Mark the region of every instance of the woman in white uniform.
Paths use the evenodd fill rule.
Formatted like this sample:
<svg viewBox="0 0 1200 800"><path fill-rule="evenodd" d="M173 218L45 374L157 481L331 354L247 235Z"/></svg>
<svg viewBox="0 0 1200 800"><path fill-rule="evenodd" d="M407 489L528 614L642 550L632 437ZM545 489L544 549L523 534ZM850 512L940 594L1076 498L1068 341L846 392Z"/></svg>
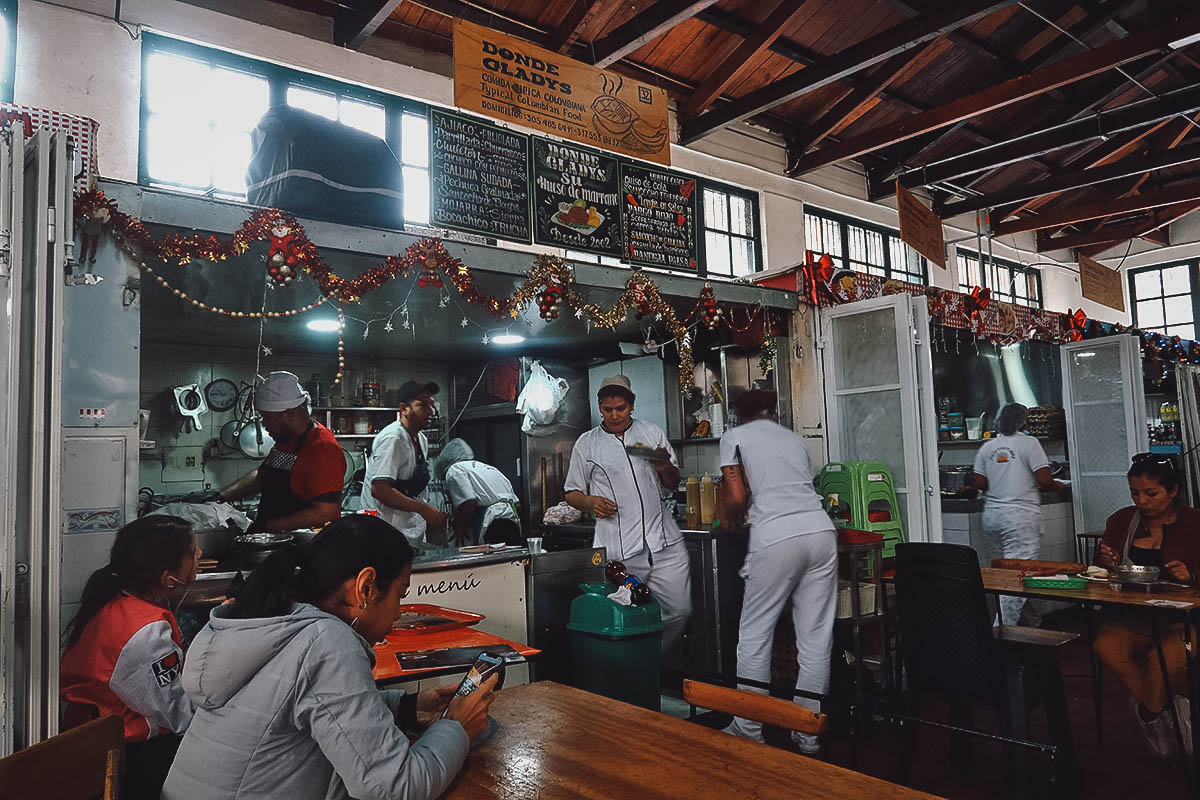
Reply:
<svg viewBox="0 0 1200 800"><path fill-rule="evenodd" d="M1028 410L1023 404L1011 403L1001 409L997 421L1000 436L984 444L977 453L974 464L974 485L986 494L982 522L983 529L995 551L1005 558L1035 559L1039 557L1041 516L1039 489L1062 492L1066 487L1052 478L1046 454L1037 439L1022 432L1027 420ZM1040 623L1040 615L1033 603L1026 603L1026 598L1003 596L1000 600L1000 624L1037 627Z"/></svg>
<svg viewBox="0 0 1200 800"><path fill-rule="evenodd" d="M735 514L749 504L750 534L748 552L741 574L746 583L739 629L736 674L762 683L770 682L772 648L775 625L790 601L797 647L798 690L821 695L828 693L833 624L836 610L837 576L837 544L835 528L817 496L803 438L774 421L777 393L766 390L751 390L735 402L743 423L721 437L720 462ZM762 742L762 723L737 717L725 731ZM801 752L812 755L820 752L817 736L793 732L791 737ZM798 705L820 712L820 700L800 696ZM743 687L761 693L761 688Z"/></svg>
<svg viewBox="0 0 1200 800"><path fill-rule="evenodd" d="M434 477L445 484L452 511L454 539L459 545L489 543L522 544L522 539L517 505L518 499L509 480L494 466L475 460L473 450L464 440L457 438L448 442L434 464Z"/></svg>

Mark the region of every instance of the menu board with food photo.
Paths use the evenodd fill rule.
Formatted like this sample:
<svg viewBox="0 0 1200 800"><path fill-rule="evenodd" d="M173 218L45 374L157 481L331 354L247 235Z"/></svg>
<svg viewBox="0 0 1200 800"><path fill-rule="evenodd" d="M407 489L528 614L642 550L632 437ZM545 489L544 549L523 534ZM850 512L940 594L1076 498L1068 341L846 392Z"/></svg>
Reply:
<svg viewBox="0 0 1200 800"><path fill-rule="evenodd" d="M533 156L534 242L542 244L618 257L623 254L620 221L620 182L617 158L601 152L536 137L532 138Z"/></svg>
<svg viewBox="0 0 1200 800"><path fill-rule="evenodd" d="M430 224L514 241L528 242L531 237L531 219L527 177L529 173L529 136L467 117L430 108L430 178L432 189Z"/></svg>
<svg viewBox="0 0 1200 800"><path fill-rule="evenodd" d="M697 180L692 177L649 167L621 163L621 191L623 195L622 220L623 237L626 249L623 255L632 264L693 272L697 270L698 249L697 242Z"/></svg>

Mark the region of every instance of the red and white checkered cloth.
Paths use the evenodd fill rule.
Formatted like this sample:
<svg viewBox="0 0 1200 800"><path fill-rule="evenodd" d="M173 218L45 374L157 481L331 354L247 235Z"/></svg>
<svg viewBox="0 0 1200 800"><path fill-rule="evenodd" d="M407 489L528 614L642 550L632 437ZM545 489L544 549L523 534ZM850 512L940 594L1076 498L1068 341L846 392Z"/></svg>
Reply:
<svg viewBox="0 0 1200 800"><path fill-rule="evenodd" d="M99 124L90 118L10 103L0 103L0 126L7 126L16 120L24 124L26 137L41 128L67 132L74 141L79 158L80 172L75 176L74 187L76 192L84 192L93 187L98 176L98 163L96 153L96 142Z"/></svg>

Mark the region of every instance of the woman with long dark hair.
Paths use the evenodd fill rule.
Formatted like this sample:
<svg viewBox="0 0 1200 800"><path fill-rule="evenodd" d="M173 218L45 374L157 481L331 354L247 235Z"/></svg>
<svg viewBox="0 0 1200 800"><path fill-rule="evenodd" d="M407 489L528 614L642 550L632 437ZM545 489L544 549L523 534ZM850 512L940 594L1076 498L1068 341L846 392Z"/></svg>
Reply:
<svg viewBox="0 0 1200 800"><path fill-rule="evenodd" d="M193 715L180 679L183 651L179 629L171 607L171 597L195 579L199 554L189 521L170 515L153 515L131 522L118 531L106 565L93 572L86 583L77 614L69 624L60 669L60 697L68 703L96 709L99 714L119 713L125 723L126 751L120 794L124 799L157 798L179 742Z"/></svg>
<svg viewBox="0 0 1200 800"><path fill-rule="evenodd" d="M1179 474L1169 456L1145 453L1135 457L1127 475L1133 505L1114 512L1107 521L1105 532L1096 552L1096 563L1108 569L1124 564L1160 567L1162 578L1194 586L1200 565L1200 511L1179 503ZM1175 755L1175 741L1167 703L1174 701L1184 732L1184 748L1191 749L1190 706L1187 697L1187 655L1183 624L1173 625L1161 634L1162 651L1173 686L1165 686L1152 631L1141 618L1109 614L1092 647L1101 660L1129 689L1135 717L1151 750L1162 759Z"/></svg>
<svg viewBox="0 0 1200 800"><path fill-rule="evenodd" d="M398 615L410 582L413 551L402 532L372 515L349 515L329 525L315 537L306 552L288 549L274 554L254 571L233 603L217 608L191 645L185 687L198 709L162 791L165 800L237 800L353 798L368 800L435 798L445 791L465 761L471 738L483 732L496 678L468 697L453 697L456 686L425 690L416 695L375 688L373 643L384 639ZM423 729L421 737L411 746L404 730Z"/></svg>

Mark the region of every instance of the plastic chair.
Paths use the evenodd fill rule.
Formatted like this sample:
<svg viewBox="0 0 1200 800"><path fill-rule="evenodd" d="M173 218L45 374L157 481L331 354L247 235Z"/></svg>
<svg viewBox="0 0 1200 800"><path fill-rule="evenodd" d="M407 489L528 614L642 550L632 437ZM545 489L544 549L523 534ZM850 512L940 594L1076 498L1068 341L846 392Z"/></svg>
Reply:
<svg viewBox="0 0 1200 800"><path fill-rule="evenodd" d="M1027 782L1027 752L1033 750L1049 755L1055 764L1059 791L1077 789L1078 772L1056 648L1079 637L1075 634L1010 626L993 628L976 552L971 547L949 544L905 543L897 546L895 578L901 655L908 677L908 715L888 715L906 724L900 766L902 780L907 779L915 740L915 722L943 727L959 735L952 741L952 753L959 763L969 760L971 736L1004 742L1014 763L1017 786ZM1049 745L1028 741L1027 714L1040 702L1045 706L1052 741ZM919 718L922 702L925 696L938 695L950 704L951 725L943 725ZM981 706L1000 712L1001 732L1000 736L970 728L974 709Z"/></svg>
<svg viewBox="0 0 1200 800"><path fill-rule="evenodd" d="M116 715L109 715L81 725L0 760L0 786L4 787L4 800L89 800L100 797L106 800L117 800L120 768L124 744L124 732L121 718Z"/></svg>
<svg viewBox="0 0 1200 800"><path fill-rule="evenodd" d="M828 726L828 719L826 715L807 709L792 702L744 690L718 686L685 678L683 682L683 698L691 705L709 709L807 734L816 735L824 732Z"/></svg>

